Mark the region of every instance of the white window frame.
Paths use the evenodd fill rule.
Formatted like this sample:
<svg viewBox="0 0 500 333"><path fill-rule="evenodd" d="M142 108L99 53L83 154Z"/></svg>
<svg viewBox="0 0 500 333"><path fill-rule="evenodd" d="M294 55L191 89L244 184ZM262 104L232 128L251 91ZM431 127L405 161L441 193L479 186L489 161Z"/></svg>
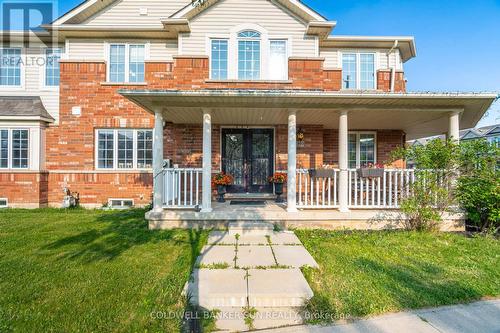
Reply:
<svg viewBox="0 0 500 333"><path fill-rule="evenodd" d="M373 55L374 59L374 85L373 89L363 89L366 90L377 90L377 81L378 59L378 52L375 51L371 52L370 51L362 52L354 50L350 51L344 50L340 52L339 64L341 69L343 70L343 60L344 54L356 54L356 81L355 79L356 87L354 88L344 88L344 82L343 73L342 75L341 90L360 90L361 72L361 55Z"/></svg>
<svg viewBox="0 0 500 333"><path fill-rule="evenodd" d="M269 54L269 58L271 55L271 43L274 41L283 41L286 43L285 52L285 71L284 75L282 79L271 79L274 80L281 80L285 81L289 79L289 67L290 47L290 39L286 38L276 38L272 37L274 38L269 38L268 42ZM271 67L270 69L271 64L269 62L267 72L268 70L268 76L271 80L270 76L271 72Z"/></svg>
<svg viewBox="0 0 500 333"><path fill-rule="evenodd" d="M0 166L0 170L29 170L31 166L32 160L32 153L31 136L30 129L22 127L10 128L0 127L0 131L3 130L8 130L8 155L7 160L8 158L8 164L6 168ZM27 158L28 162L26 167L13 167L12 158L13 160L13 146L12 141L13 139L12 132L17 130L23 130L27 131L28 135L27 142L28 140L28 146L27 148L28 154Z"/></svg>
<svg viewBox="0 0 500 333"><path fill-rule="evenodd" d="M209 65L209 75L210 79L215 80L219 80L221 79L214 79L212 75L212 42L215 41L226 41L227 43L227 76L226 80L230 79L230 63L231 59L230 54L230 41L229 37L217 37L213 36L215 37L209 37L208 40ZM225 80L223 79L222 79L223 82Z"/></svg>
<svg viewBox="0 0 500 333"><path fill-rule="evenodd" d="M289 58L292 54L293 47L292 38L290 35L269 35L268 31L258 24L244 23L231 28L229 34L207 34L205 37L205 53L209 59L209 67L210 79L212 79L211 74L211 40L215 39L228 40L228 75L227 80L230 81L238 80L238 34L243 31L248 30L253 30L258 32L261 34L260 41L261 44L260 49L261 53L260 60L260 79L254 81L288 81L289 77L288 69L288 65ZM270 47L270 40L282 40L287 42L286 80L276 80L270 79L269 67ZM182 53L182 39L180 36L179 41L179 49Z"/></svg>
<svg viewBox="0 0 500 333"><path fill-rule="evenodd" d="M135 84L140 85L146 83L146 68L144 75L144 82L131 82L130 79L130 67L129 69L130 61L130 46L139 45L144 45L144 62L146 63L150 58L150 41L134 41L130 42L118 41L106 41L105 44L106 73L106 83L119 84L129 84L133 85ZM121 82L111 82L110 77L110 62L111 46L114 45L121 45L125 46L125 81Z"/></svg>
<svg viewBox="0 0 500 333"><path fill-rule="evenodd" d="M0 209L4 209L9 207L8 198L0 198L0 201L5 201L6 204L4 205L0 205Z"/></svg>
<svg viewBox="0 0 500 333"><path fill-rule="evenodd" d="M46 70L48 61L47 60L47 50L54 50L59 49L60 51L60 60L63 60L65 56L64 57L65 51L66 51L64 47L60 46L58 47L48 47L43 49L44 59L45 59L44 64L45 65L41 66L40 72L40 87L44 90L59 90L60 85L60 81L59 80L59 85L54 86L48 85L47 84Z"/></svg>
<svg viewBox="0 0 500 333"><path fill-rule="evenodd" d="M139 131L149 131L153 132L153 129L143 128L99 128L95 130L95 170L116 171L126 171L143 170L145 171L152 170L152 166L149 168L139 168L138 165L138 135L137 135ZM118 168L118 131L133 131L133 164L132 168ZM113 168L105 168L99 167L99 131L113 131Z"/></svg>
<svg viewBox="0 0 500 333"><path fill-rule="evenodd" d="M135 207L135 203L134 199L128 198L108 198L108 207L111 209L130 209L134 207ZM121 206L112 206L111 203L113 201L121 201ZM132 203L131 207L123 205L124 200L125 201L131 201Z"/></svg>
<svg viewBox="0 0 500 333"><path fill-rule="evenodd" d="M367 134L374 135L374 164L378 163L377 160L377 153L378 147L377 132L375 131L349 131L348 134L351 135L356 135L356 168L360 168L361 167L360 154L360 136L363 134ZM348 165L350 162L349 157L348 159ZM348 151L348 156L349 154L349 149Z"/></svg>
<svg viewBox="0 0 500 333"><path fill-rule="evenodd" d="M20 55L21 59L20 68L20 85L1 85L0 83L0 89L4 91L15 91L24 90L25 88L25 69L26 59L25 54L23 54L24 49L22 45L13 44L15 45L8 47L0 47L0 50L7 49L20 49Z"/></svg>

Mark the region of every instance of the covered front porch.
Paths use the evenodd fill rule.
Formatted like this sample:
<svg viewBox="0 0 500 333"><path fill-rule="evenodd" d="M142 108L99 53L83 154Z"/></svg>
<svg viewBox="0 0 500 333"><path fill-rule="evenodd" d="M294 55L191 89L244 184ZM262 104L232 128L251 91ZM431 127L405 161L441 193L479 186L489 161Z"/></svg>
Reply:
<svg viewBox="0 0 500 333"><path fill-rule="evenodd" d="M155 114L155 126L153 146L154 182L154 209L147 214L152 228L213 225L242 220L272 221L283 224L328 224L335 227L354 226L360 220L365 229L370 220L374 222L375 228L396 225L404 218L398 210L402 198L411 194L410 185L419 171L404 168L404 163L386 164L382 176L368 178L359 176L357 165L352 164L350 133L358 133L397 130L402 132L401 144L410 139L447 133L450 138L459 139L459 129L474 125L488 107L491 96L467 94L456 95L361 93L330 93L310 91L260 91L238 90L154 91L121 91L123 95ZM284 204L277 204L267 199L262 207L215 203L211 178L213 173L227 170L223 149L222 128L245 129L273 129L276 141L278 128L284 129L286 155L277 150L280 143L273 141L271 166L266 164L270 172L284 172L288 175ZM173 164L166 163L164 140L165 122L173 124L201 124L200 166ZM328 135L322 134L322 145L329 140L335 140L334 149L335 161L324 166L325 148L318 152L320 163L304 165L298 156L298 149L297 134L301 127L319 125L322 130L331 130ZM328 175L316 176L308 169L328 168ZM377 142L373 154L381 153L381 142ZM452 224L460 220L461 215L449 217ZM253 167L242 163L242 170ZM313 141L308 149L316 147ZM374 159L375 162L387 162Z"/></svg>

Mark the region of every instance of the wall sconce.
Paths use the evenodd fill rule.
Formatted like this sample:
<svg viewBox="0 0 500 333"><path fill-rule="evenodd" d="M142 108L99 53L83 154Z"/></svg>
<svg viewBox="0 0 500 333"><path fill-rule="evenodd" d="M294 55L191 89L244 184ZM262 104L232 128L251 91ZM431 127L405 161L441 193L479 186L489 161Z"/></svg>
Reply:
<svg viewBox="0 0 500 333"><path fill-rule="evenodd" d="M303 147L304 146L305 132L304 133L303 129L299 128L296 135L297 144L299 147Z"/></svg>

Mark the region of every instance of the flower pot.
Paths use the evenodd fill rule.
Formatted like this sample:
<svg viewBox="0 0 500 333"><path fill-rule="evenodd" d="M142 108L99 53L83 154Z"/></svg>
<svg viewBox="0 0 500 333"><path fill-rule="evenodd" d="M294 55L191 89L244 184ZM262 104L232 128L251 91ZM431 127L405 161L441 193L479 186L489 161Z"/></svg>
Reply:
<svg viewBox="0 0 500 333"><path fill-rule="evenodd" d="M217 202L224 203L225 201L224 195L227 193L225 185L217 185L217 193L218 197L217 198Z"/></svg>
<svg viewBox="0 0 500 333"><path fill-rule="evenodd" d="M283 190L284 184L282 183L274 183L275 194L277 195L276 201L277 203L281 203L285 201L284 200L281 196L283 194Z"/></svg>
<svg viewBox="0 0 500 333"><path fill-rule="evenodd" d="M310 177L315 178L333 178L335 173L335 170L333 169L309 169L309 173Z"/></svg>
<svg viewBox="0 0 500 333"><path fill-rule="evenodd" d="M383 177L384 173L385 170L382 168L359 168L357 171L359 177L364 178L379 178Z"/></svg>

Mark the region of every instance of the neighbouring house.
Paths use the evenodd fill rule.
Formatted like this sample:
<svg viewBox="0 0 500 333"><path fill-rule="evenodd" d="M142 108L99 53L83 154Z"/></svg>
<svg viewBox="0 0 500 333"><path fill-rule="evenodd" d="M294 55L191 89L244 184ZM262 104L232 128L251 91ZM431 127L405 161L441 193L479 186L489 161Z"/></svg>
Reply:
<svg viewBox="0 0 500 333"><path fill-rule="evenodd" d="M493 125L477 128L472 128L468 129L460 130L459 135L460 141L465 141L481 139L485 139L489 142L493 144L500 145L500 124ZM407 142L412 145L422 145L426 144L430 140L439 138L441 139L445 139L445 135L438 135L440 136L435 136L423 138L418 139Z"/></svg>
<svg viewBox="0 0 500 333"><path fill-rule="evenodd" d="M87 207L145 205L153 200L154 210L147 215L153 228L232 220L311 221L322 223L333 219L363 227L376 215L396 208L412 177L411 170L403 169L404 163L387 164L390 152L408 140L445 133L458 140L460 128L473 127L496 98L496 94L478 93L407 93L404 64L416 56L415 38L403 36L341 36L334 33L336 24L297 0L211 0L193 3L189 0L142 1L138 0L88 0L49 24L43 25L44 33L3 32L2 61L0 69L0 196L7 207L61 206L66 190L79 193L80 204ZM231 174L235 182L227 191L236 198L272 198L274 190L267 178L277 171L288 172L285 206L249 209L213 203L212 174L221 171ZM383 178L360 178L355 169L370 163L386 163ZM307 169L332 169L328 177L311 177ZM28 61L31 55L44 57L44 65Z"/></svg>

